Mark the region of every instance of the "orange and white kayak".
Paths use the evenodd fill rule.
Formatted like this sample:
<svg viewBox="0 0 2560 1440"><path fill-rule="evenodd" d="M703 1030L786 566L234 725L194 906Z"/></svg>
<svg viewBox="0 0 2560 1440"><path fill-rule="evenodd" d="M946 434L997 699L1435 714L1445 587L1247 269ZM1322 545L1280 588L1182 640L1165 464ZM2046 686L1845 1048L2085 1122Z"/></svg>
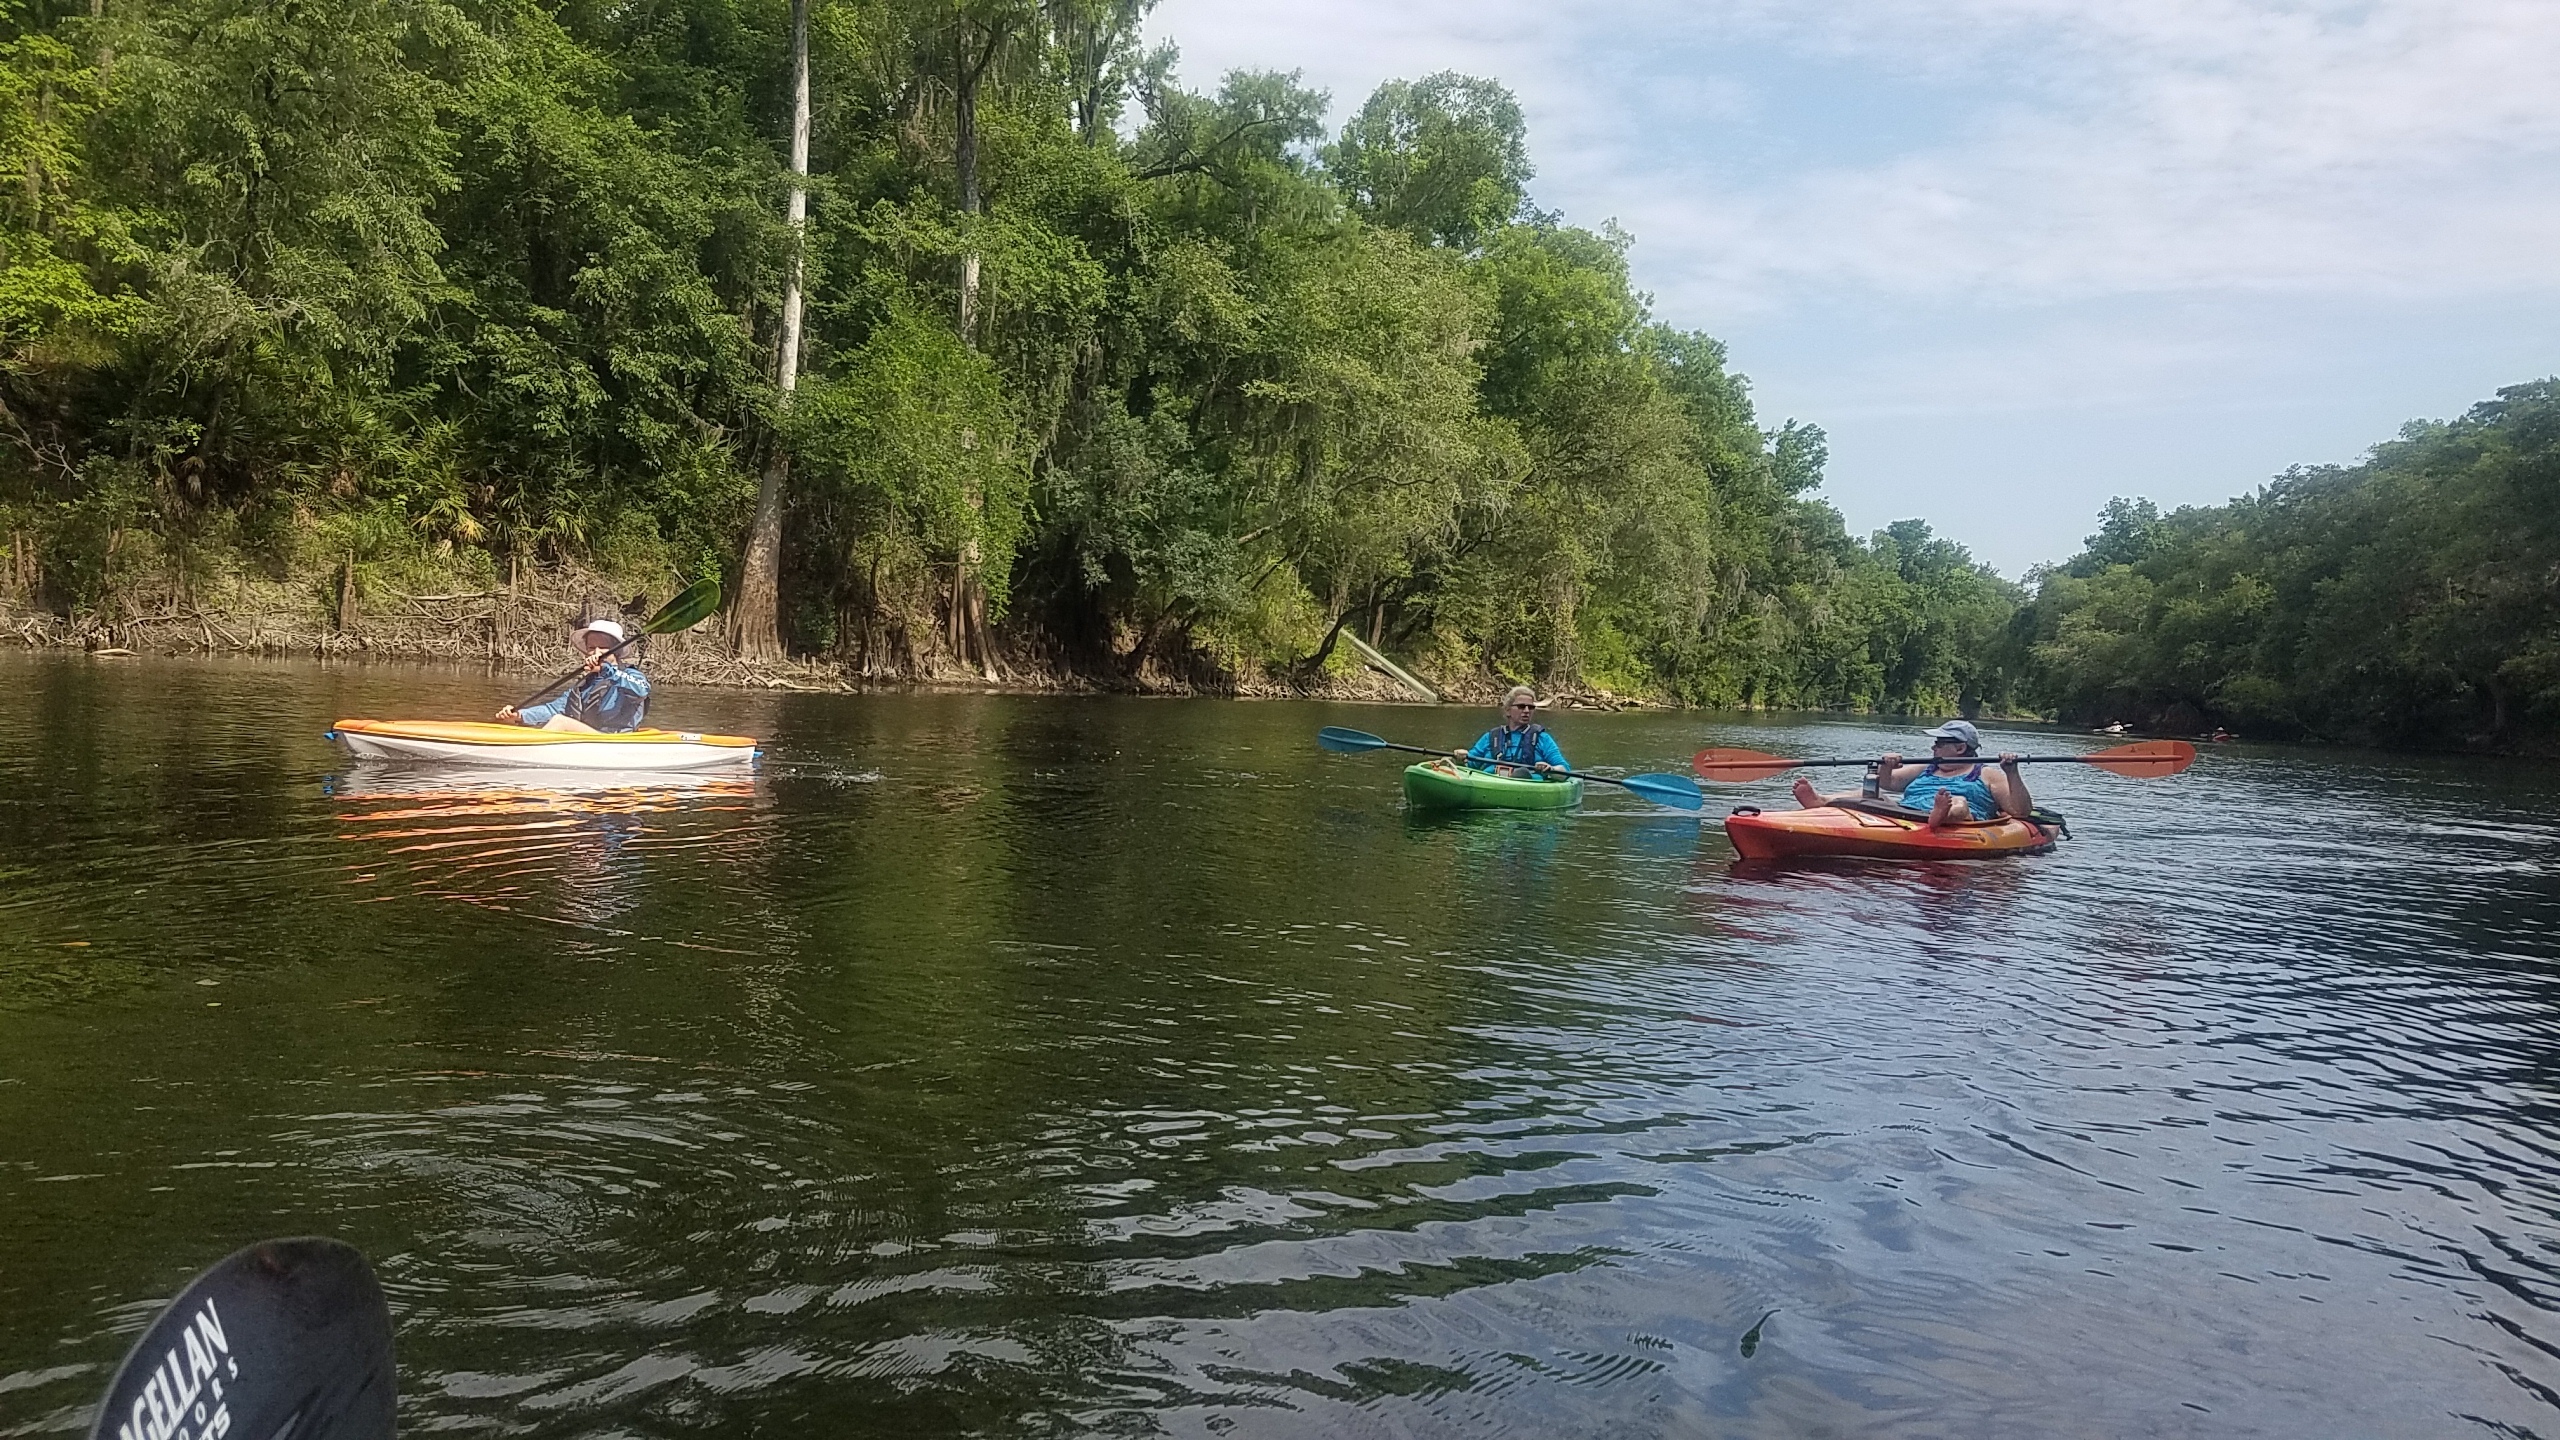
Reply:
<svg viewBox="0 0 2560 1440"><path fill-rule="evenodd" d="M340 720L328 735L359 757L495 766L634 771L679 771L754 764L760 753L751 737L649 729L620 733L565 732L492 722L350 720Z"/></svg>
<svg viewBox="0 0 2560 1440"><path fill-rule="evenodd" d="M1844 857L1907 860L1965 859L2041 853L2053 848L2060 827L2008 817L1989 821L1952 823L1931 831L1920 815L1900 813L1897 806L1832 805L1813 808L1763 811L1741 806L1725 820L1726 832L1741 859L1755 861L1818 857Z"/></svg>

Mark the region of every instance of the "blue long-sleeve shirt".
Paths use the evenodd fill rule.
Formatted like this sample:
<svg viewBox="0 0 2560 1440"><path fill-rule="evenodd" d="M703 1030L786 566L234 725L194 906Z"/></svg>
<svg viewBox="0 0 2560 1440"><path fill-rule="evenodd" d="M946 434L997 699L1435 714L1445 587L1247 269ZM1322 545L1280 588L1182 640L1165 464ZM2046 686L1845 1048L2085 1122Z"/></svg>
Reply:
<svg viewBox="0 0 2560 1440"><path fill-rule="evenodd" d="M561 696L549 703L527 707L518 712L522 724L538 726L563 713L601 732L622 733L642 727L651 686L640 670L607 659L597 673L582 678Z"/></svg>
<svg viewBox="0 0 2560 1440"><path fill-rule="evenodd" d="M1558 768L1569 769L1568 762L1551 735L1541 727L1514 727L1507 725L1488 731L1476 741L1469 753L1471 759L1490 761L1500 765L1527 766L1542 762ZM1530 742L1529 732L1532 728L1536 730L1534 747Z"/></svg>

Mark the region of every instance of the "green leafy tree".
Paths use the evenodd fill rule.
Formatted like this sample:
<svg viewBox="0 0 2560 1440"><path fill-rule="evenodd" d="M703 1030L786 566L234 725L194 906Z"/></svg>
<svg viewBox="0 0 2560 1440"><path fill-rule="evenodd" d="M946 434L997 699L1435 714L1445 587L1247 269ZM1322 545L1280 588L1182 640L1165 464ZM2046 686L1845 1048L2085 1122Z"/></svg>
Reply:
<svg viewBox="0 0 2560 1440"><path fill-rule="evenodd" d="M2145 503L2114 501L2082 556L2042 576L2036 597L2015 624L2032 644L2034 698L2075 719L2122 718L2179 729L2219 722L2258 732L2404 744L2528 744L2560 725L2552 659L2560 640L2560 601L2547 578L2560 568L2560 384L2547 381L2507 389L2453 423L2412 425L2359 466L2292 471L2262 492L2224 506L2183 509L2164 516Z"/></svg>
<svg viewBox="0 0 2560 1440"><path fill-rule="evenodd" d="M1762 427L1720 344L1657 324L1631 280L1628 236L1537 212L1520 107L1496 82L1450 74L1383 86L1338 133L1299 76L1244 70L1196 92L1139 39L1148 0L623 0L131 0L85 16L20 5L0 27L0 172L0 319L0 510L16 603L110 608L256 569L343 626L404 566L485 582L564 566L732 572L742 622L769 620L778 645L878 673L991 672L1005 646L1122 673L1318 675L1349 628L1455 680L1530 677L1718 704L1990 705L2061 620L2007 615L2008 593L1943 539L1904 525L1860 541L1819 498L1825 442L1813 425ZM2247 618L2290 604L2296 571L2241 559L2256 588L2173 617L2190 651L2245 647ZM2456 633L2523 602L2488 593L2408 641L2456 657ZM2319 669L2303 649L2249 672L2290 687ZM2495 670L2528 707L2543 670Z"/></svg>
<svg viewBox="0 0 2560 1440"><path fill-rule="evenodd" d="M1432 242L1470 250L1520 211L1531 170L1523 119L1515 97L1497 82L1444 71L1417 82L1390 81L1379 88L1325 154L1326 166L1358 214L1373 223Z"/></svg>

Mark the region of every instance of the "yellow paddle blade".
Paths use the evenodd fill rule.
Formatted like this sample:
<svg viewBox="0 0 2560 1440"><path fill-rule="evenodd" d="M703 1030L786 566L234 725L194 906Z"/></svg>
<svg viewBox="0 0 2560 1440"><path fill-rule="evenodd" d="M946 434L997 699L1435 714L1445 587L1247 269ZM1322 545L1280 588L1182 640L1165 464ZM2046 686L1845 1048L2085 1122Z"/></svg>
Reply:
<svg viewBox="0 0 2560 1440"><path fill-rule="evenodd" d="M1795 768L1802 762L1770 753L1741 749L1709 748L1698 751L1693 757L1693 769L1701 778L1712 781L1735 782L1766 779Z"/></svg>
<svg viewBox="0 0 2560 1440"><path fill-rule="evenodd" d="M2138 742L2110 748L2079 757L2084 762L2120 775L2136 778L2160 778L2179 773L2190 766L2197 757L2196 746L2184 741L2163 740Z"/></svg>

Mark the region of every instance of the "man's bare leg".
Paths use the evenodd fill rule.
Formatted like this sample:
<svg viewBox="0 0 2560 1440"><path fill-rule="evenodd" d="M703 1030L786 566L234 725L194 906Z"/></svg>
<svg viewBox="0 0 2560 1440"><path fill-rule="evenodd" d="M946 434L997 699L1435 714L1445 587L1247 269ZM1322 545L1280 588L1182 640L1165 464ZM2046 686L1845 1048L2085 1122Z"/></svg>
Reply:
<svg viewBox="0 0 2560 1440"><path fill-rule="evenodd" d="M542 728L548 731L588 733L597 733L592 726L564 714L555 715L545 722Z"/></svg>

